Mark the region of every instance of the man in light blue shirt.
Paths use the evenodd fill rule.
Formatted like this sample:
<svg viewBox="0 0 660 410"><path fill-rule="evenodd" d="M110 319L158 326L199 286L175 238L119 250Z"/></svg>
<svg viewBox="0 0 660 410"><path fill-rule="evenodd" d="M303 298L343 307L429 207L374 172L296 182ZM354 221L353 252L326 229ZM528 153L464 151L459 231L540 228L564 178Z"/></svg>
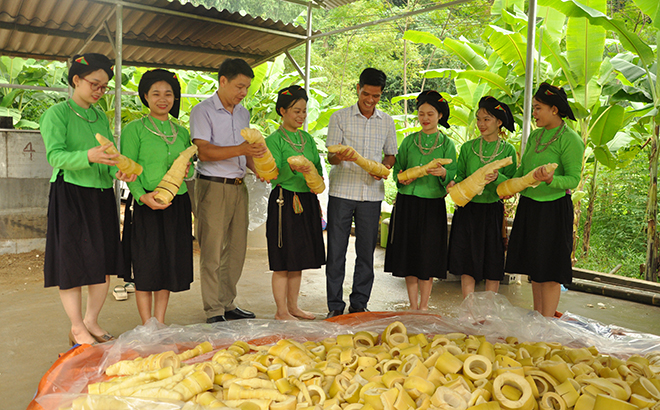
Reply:
<svg viewBox="0 0 660 410"><path fill-rule="evenodd" d="M241 129L249 127L250 114L240 103L246 95L254 74L248 63L241 59L226 59L221 65L218 72L219 86L217 93L194 107L190 113L191 136L199 151L198 170L200 174L194 189L195 199L197 203L196 234L200 247L200 269L202 296L207 323L255 317L254 313L237 307L233 302L237 294L236 286L242 272L247 245L248 209L248 195L243 179L247 168L255 170L252 157L261 156L266 150L264 144L248 144L240 134Z"/></svg>
<svg viewBox="0 0 660 410"><path fill-rule="evenodd" d="M329 154L328 159L333 166L330 172L327 236L328 248L326 270L326 283L328 310L328 318L343 314L346 304L343 300L343 288L346 254L352 224L355 220L355 247L357 255L349 308L350 313L366 311L374 280L373 257L377 241L381 202L384 198L384 184L380 177L369 174L356 165L354 154ZM335 112L330 118L326 146L338 144L349 145L364 157L382 163L389 169L393 166L397 152L397 141L393 118L376 108L386 83L386 74L371 67L362 72L357 86L358 102L354 105Z"/></svg>

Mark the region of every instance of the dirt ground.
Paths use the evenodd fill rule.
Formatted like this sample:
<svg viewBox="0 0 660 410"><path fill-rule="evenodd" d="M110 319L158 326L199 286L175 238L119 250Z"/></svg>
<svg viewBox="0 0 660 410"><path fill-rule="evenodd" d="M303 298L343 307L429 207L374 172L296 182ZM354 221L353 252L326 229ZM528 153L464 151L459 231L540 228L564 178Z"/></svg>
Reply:
<svg viewBox="0 0 660 410"><path fill-rule="evenodd" d="M17 254L8 254L0 255L0 294L12 289L29 284L39 282L43 282L43 271L44 257L43 252L34 250L30 252Z"/></svg>

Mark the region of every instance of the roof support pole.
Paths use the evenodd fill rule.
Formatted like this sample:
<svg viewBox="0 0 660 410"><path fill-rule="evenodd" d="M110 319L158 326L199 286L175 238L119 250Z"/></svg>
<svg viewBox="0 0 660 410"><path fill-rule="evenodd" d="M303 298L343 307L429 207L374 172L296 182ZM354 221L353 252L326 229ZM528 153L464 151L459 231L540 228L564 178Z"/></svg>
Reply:
<svg viewBox="0 0 660 410"><path fill-rule="evenodd" d="M102 20L102 23L98 25L98 26L88 37L85 41L84 43L76 54L83 54L83 53L87 46L91 43L94 38L103 27L107 27L107 20L113 15L111 14L115 12L115 10L110 10L107 14Z"/></svg>
<svg viewBox="0 0 660 410"><path fill-rule="evenodd" d="M114 117L114 128L115 140L119 149L121 143L120 139L121 129L121 99L122 77L122 61L123 39L123 8L122 4L117 4L115 9L116 21L115 44L115 95L114 106L115 110ZM118 217L120 212L120 182L116 180L114 186Z"/></svg>
<svg viewBox="0 0 660 410"><path fill-rule="evenodd" d="M525 88L524 93L524 101L523 126L521 142L521 156L524 151L530 131L530 125L532 114L533 83L534 67L534 51L536 19L537 11L536 12L537 0L529 0L528 19L527 41L526 54Z"/></svg>
<svg viewBox="0 0 660 410"><path fill-rule="evenodd" d="M312 32L312 4L310 1L307 5L307 35L306 42L305 65L305 72L304 74L305 88L309 96L310 84L311 58L312 38L311 40ZM308 123L309 122L305 121L304 126L304 130L307 131L308 129Z"/></svg>
<svg viewBox="0 0 660 410"><path fill-rule="evenodd" d="M304 79L305 77L305 75L302 69L292 55L291 55L289 50L285 50L285 54L289 60L297 71L300 76Z"/></svg>

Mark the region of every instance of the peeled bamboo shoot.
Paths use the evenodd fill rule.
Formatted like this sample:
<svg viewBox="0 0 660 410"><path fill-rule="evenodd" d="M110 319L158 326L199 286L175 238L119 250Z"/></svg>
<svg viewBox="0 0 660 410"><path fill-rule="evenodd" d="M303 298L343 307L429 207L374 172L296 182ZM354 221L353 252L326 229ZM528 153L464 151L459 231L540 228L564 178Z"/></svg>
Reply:
<svg viewBox="0 0 660 410"><path fill-rule="evenodd" d="M256 170L259 176L269 181L276 178L279 174L278 168L270 150L268 150L264 137L259 130L250 128L245 128L241 131L241 135L249 144L261 143L266 147L266 151L262 157L255 157L253 158Z"/></svg>
<svg viewBox="0 0 660 410"><path fill-rule="evenodd" d="M133 160L119 153L118 149L113 145L104 151L106 153L111 155L118 154L120 155L114 160L118 161L117 167L124 173L130 176L135 175L140 175L144 168ZM112 144L112 142L102 135L97 132L96 137L97 141L103 146L108 144Z"/></svg>
<svg viewBox="0 0 660 410"><path fill-rule="evenodd" d="M536 187L541 183L534 178L534 174L540 167L545 167L546 172L553 172L559 165L555 163L550 163L538 167L528 173L522 177L518 178L513 178L505 181L500 184L497 189L497 193L500 197L511 196L529 187Z"/></svg>
<svg viewBox="0 0 660 410"><path fill-rule="evenodd" d="M164 176L154 191L158 193L153 197L157 202L163 205L169 204L177 193L183 181L188 164L193 155L197 153L197 145L192 145L185 150L181 152L168 171Z"/></svg>
<svg viewBox="0 0 660 410"><path fill-rule="evenodd" d="M287 158L288 165L297 167L308 166L310 171L303 174L307 185L313 193L318 194L322 193L325 189L325 185L322 177L318 173L317 169L311 161L302 155L298 155Z"/></svg>
<svg viewBox="0 0 660 410"><path fill-rule="evenodd" d="M491 174L501 168L512 164L512 157L508 157L487 164L481 167L465 179L457 184L448 189L449 194L456 205L463 207L476 196L481 194L488 183L485 178L487 174Z"/></svg>
<svg viewBox="0 0 660 410"><path fill-rule="evenodd" d="M378 176L382 178L389 177L390 171L384 164L365 158L356 151L353 147L345 145L338 144L336 145L328 146L328 152L333 153L337 153L341 152L348 156L351 152L352 153L357 156L355 163L364 170L370 174Z"/></svg>
<svg viewBox="0 0 660 410"><path fill-rule="evenodd" d="M435 168L439 165L446 165L451 163L453 161L451 159L441 158L436 158L426 164L421 166L413 167L405 170L397 175L398 181L414 180L422 177L428 175L428 171L433 168Z"/></svg>

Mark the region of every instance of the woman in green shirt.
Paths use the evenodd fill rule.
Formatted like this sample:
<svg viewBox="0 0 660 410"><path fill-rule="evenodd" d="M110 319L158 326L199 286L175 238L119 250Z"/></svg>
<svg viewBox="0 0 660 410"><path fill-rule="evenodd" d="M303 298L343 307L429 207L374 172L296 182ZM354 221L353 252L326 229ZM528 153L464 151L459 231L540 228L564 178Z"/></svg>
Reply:
<svg viewBox="0 0 660 410"><path fill-rule="evenodd" d="M427 310L434 277L446 279L447 263L447 221L445 201L447 183L453 180L456 172L456 152L454 144L446 135L439 130L438 125L449 128L448 120L450 113L448 102L437 92L431 90L420 93L416 101L419 121L422 127L421 131L408 135L402 142L396 157L393 174L397 180L398 191L389 231L384 270L398 277L405 277L411 310ZM398 174L410 168L426 164L437 158L452 159L451 163L445 166L439 165L429 170L429 174L414 180L398 180Z"/></svg>
<svg viewBox="0 0 660 410"><path fill-rule="evenodd" d="M149 108L149 114L141 119L131 122L122 130L121 152L143 166L143 173L133 182L128 184L131 194L127 202L129 208L125 215L123 241L126 268L123 279L135 282L137 307L143 324L153 316L163 324L170 293L188 290L193 280L193 264L191 206L186 184L182 184L170 204L163 205L155 200L155 189L180 153L192 145L188 130L172 121L168 116L179 117L181 89L178 79L174 73L160 69L144 72L139 84L138 91L143 104Z"/></svg>
<svg viewBox="0 0 660 410"><path fill-rule="evenodd" d="M564 118L575 119L563 89L542 82L533 99L533 114L538 128L530 134L520 165L513 177L520 177L542 165L555 162L559 165L554 172L546 172L544 168L537 170L533 177L542 183L535 188L522 190L509 242L505 272L531 275L534 309L545 316L553 317L558 306L562 284L570 284L572 280L572 266L571 259L573 231L573 207L570 191L578 186L581 176L582 163L585 147L579 135L564 122Z"/></svg>
<svg viewBox="0 0 660 410"><path fill-rule="evenodd" d="M48 109L40 118L40 128L46 150L47 160L53 168L49 197L47 234L44 267L45 287L58 286L61 300L71 324L69 339L71 344L92 344L114 339L98 323L98 316L106 298L109 285L109 275L115 275L120 271L121 259L119 224L113 186L113 177L126 181L134 181L135 175L130 178L116 168L118 154L111 155L104 152L111 144L100 146L95 137L98 133L113 141L106 114L92 106L106 93L108 81L113 77L112 63L106 56L94 53L73 56L68 76L68 83L74 89L72 97ZM84 318L82 313L82 286L88 286L88 294Z"/></svg>
<svg viewBox="0 0 660 410"><path fill-rule="evenodd" d="M496 191L498 184L512 177L516 170L516 155L515 148L504 140L505 134L503 128L513 132L515 123L509 107L491 96L485 96L479 102L479 108L476 115L478 128L481 134L478 138L468 141L461 146L456 177L448 186L460 182L488 163L511 156L514 163L486 176L488 183L481 194L476 196L463 207L455 207L449 242L449 272L461 276L463 298L474 291L476 283L485 279L485 290L497 292L504 273L505 250L502 235L502 229L504 218L504 206Z"/></svg>
<svg viewBox="0 0 660 410"><path fill-rule="evenodd" d="M306 183L302 173L310 171L304 167L290 166L287 161L288 157L302 155L313 163L319 175L323 175L320 158L313 137L300 129L306 118L307 94L301 86L293 85L279 91L275 110L282 118L282 123L279 129L266 138L266 143L276 162L279 172L275 186L269 197L267 223L266 222L269 264L272 271L272 289L277 308L275 319L281 320L314 319L315 315L298 308L298 297L301 281L302 269L317 269L325 264L325 250L323 240L320 208L317 196L321 192L312 192Z"/></svg>

